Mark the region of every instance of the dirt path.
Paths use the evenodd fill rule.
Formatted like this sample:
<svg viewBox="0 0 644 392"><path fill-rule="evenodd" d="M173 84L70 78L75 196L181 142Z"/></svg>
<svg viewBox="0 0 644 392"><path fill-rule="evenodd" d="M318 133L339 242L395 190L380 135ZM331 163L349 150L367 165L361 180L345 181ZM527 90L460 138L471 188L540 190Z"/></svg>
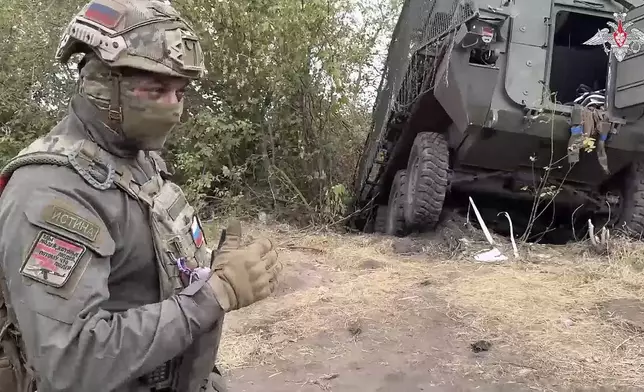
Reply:
<svg viewBox="0 0 644 392"><path fill-rule="evenodd" d="M434 238L405 241L374 235L302 234L284 227L252 227L251 235L266 231L275 239L285 267L285 277L276 295L256 305L227 316L220 361L233 392L328 391L499 391L642 390L644 357L644 322L640 299L644 293L644 279L639 271L644 263L644 250L627 244L616 245L608 258L591 255L584 246L521 248L522 260L495 264L483 264L472 261L471 253L485 248L477 241L464 241L448 233ZM401 248L414 254L400 255Z"/></svg>

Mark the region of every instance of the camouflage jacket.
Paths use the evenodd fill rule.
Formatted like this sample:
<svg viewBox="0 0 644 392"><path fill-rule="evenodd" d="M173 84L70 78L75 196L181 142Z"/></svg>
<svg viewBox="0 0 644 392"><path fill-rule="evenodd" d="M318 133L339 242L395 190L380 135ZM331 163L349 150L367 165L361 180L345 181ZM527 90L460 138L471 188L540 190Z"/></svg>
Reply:
<svg viewBox="0 0 644 392"><path fill-rule="evenodd" d="M93 106L83 98L76 95L72 101L69 114L46 136L30 146L28 151L41 153L69 152L70 146L85 143L100 152L99 156L122 179L128 174L132 189L139 189L139 194L105 183L102 189L81 176L74 165L30 164L17 168L11 176L0 198L0 254L5 286L24 343L27 359L34 372L39 392L62 391L140 391L160 390L194 392L206 389L207 380L212 372L220 338L223 314L208 284L176 288L177 269L167 267L173 259L163 253L172 253L167 246L170 239L192 238L193 244L179 243L173 257L195 257L202 262L210 255L203 242L200 224L177 186L160 179L164 164L157 155L129 151L118 144L118 138L101 124L94 124ZM161 184L172 185L164 200L156 200L157 204L168 203L167 211L154 212L142 202L143 189L155 179ZM87 168L100 180L96 165L77 155L77 166ZM146 193L152 196L163 193L157 189ZM164 214L165 220L153 219Z"/></svg>

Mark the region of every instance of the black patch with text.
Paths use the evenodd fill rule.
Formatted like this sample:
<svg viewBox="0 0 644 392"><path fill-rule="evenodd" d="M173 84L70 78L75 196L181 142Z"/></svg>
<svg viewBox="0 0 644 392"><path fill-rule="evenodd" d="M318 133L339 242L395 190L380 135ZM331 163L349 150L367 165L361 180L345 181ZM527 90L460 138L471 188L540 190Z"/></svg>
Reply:
<svg viewBox="0 0 644 392"><path fill-rule="evenodd" d="M80 244L67 239L51 232L41 231L38 235L28 255L21 268L20 273L25 276L51 286L59 288L65 285L70 276L86 252L86 247Z"/></svg>

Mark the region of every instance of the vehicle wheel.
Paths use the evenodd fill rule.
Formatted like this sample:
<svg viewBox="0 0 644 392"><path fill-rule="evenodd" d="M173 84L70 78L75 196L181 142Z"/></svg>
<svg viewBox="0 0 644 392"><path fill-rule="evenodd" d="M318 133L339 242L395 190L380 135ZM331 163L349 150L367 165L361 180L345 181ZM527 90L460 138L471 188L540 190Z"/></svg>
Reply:
<svg viewBox="0 0 644 392"><path fill-rule="evenodd" d="M407 227L417 229L426 227L432 230L438 222L443 206L448 186L449 166L449 152L447 140L443 134L427 132L423 132L416 135L409 157L407 171L407 186L406 199L404 205L404 214Z"/></svg>
<svg viewBox="0 0 644 392"><path fill-rule="evenodd" d="M384 205L379 205L377 208L375 218L374 227L374 231L378 233L386 233L388 211L388 207Z"/></svg>
<svg viewBox="0 0 644 392"><path fill-rule="evenodd" d="M622 206L618 228L625 225L631 235L639 239L644 235L644 162L635 162L627 173L624 182L624 191L622 195Z"/></svg>
<svg viewBox="0 0 644 392"><path fill-rule="evenodd" d="M387 211L386 228L385 232L389 235L401 236L401 237L406 235L406 226L404 212L404 207L406 195L407 179L407 175L406 170L399 170L395 176L390 191Z"/></svg>

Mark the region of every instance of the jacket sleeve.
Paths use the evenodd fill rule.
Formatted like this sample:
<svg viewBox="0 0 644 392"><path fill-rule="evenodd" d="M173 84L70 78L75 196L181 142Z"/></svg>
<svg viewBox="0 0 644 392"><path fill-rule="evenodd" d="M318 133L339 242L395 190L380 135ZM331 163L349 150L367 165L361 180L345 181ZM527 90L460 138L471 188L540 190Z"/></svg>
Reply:
<svg viewBox="0 0 644 392"><path fill-rule="evenodd" d="M116 313L104 310L101 304L109 298L110 258L115 252L115 243L98 211L101 206L93 206L93 201L82 192L69 191L76 185L85 186L80 177L66 168L38 167L21 168L10 181L0 200L0 254L10 297L27 350L29 360L39 379L39 391L88 391L111 390L150 371L184 351L203 333L212 329L223 313L208 285L199 288L191 287L166 300Z"/></svg>

